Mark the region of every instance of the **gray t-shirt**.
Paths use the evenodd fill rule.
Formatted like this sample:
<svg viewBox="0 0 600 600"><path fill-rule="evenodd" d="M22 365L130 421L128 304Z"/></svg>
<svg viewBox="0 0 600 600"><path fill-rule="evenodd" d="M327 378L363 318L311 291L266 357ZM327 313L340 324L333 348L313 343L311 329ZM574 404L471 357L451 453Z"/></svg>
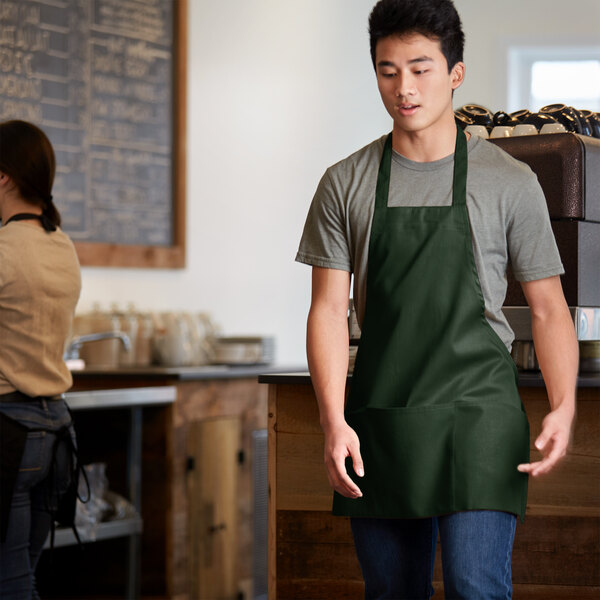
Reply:
<svg viewBox="0 0 600 600"><path fill-rule="evenodd" d="M528 281L546 278L564 273L550 223L546 202L536 177L529 167L486 140L472 135L468 143L467 207L469 215L475 260L484 299L487 320L510 351L514 336L501 310L506 294L507 284L506 271L509 263L517 280ZM309 211L296 260L310 265L348 271L354 274L353 293L359 325L362 325L365 310L368 252L378 170L386 135L326 170L318 186ZM427 206L452 205L453 154L438 161L421 163L412 161L393 151L388 206Z"/></svg>

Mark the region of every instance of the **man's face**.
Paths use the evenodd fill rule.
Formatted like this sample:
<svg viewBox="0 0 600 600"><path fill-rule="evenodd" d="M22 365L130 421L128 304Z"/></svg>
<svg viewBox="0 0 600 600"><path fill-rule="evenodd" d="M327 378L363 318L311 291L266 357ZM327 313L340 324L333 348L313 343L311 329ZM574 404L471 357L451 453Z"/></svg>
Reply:
<svg viewBox="0 0 600 600"><path fill-rule="evenodd" d="M447 125L452 109L452 91L460 86L464 78L464 63L457 63L448 74L447 60L442 53L439 41L417 33L412 33L401 37L391 36L379 40L376 47L376 70L378 86L384 105L394 121L394 130L409 132L418 132L430 129L434 131L437 126L443 123Z"/></svg>

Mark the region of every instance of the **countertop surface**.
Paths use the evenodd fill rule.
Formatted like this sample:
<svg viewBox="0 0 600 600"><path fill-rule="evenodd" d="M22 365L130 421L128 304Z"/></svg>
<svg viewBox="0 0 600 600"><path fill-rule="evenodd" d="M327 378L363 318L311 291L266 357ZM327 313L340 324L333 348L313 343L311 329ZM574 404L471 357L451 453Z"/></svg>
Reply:
<svg viewBox="0 0 600 600"><path fill-rule="evenodd" d="M310 385L311 381L310 376L305 366L263 365L210 365L183 367L161 367L163 366L112 368L92 368L73 371L72 374L75 381L83 381L90 378L120 378L124 379L137 378L147 378L150 385L153 379L169 379L175 381L186 381L218 379L258 378L259 383L276 384L287 384ZM544 387L544 381L540 372L520 371L519 376L519 385L525 387ZM581 373L578 377L578 387L600 387L600 373ZM351 375L348 375L348 381L351 381Z"/></svg>
<svg viewBox="0 0 600 600"><path fill-rule="evenodd" d="M264 372L259 375L259 382L271 384L295 384L302 385L311 384L310 374L305 370L304 372L288 372L270 373ZM544 381L540 372L521 371L519 374L519 386L524 387L544 387ZM577 383L578 387L600 387L600 373L579 374ZM351 375L348 375L347 381L351 381Z"/></svg>

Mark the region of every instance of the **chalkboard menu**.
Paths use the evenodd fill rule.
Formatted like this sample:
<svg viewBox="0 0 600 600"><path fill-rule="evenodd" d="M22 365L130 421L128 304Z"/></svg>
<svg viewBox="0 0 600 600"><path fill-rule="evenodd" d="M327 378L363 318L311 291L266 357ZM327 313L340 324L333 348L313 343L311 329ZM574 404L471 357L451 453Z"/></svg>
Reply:
<svg viewBox="0 0 600 600"><path fill-rule="evenodd" d="M148 249L169 249L181 244L177 234L177 213L183 205L177 206L174 161L180 158L175 154L177 122L174 118L178 70L176 60L177 13L181 2L174 0L0 0L0 120L23 119L40 125L48 135L56 151L57 171L53 194L63 218L63 228L77 242L110 245L112 258L107 263L120 264L114 260L116 246L138 247L140 256L156 255ZM84 255L94 256L94 247L82 244ZM92 264L103 264L103 260L92 260Z"/></svg>

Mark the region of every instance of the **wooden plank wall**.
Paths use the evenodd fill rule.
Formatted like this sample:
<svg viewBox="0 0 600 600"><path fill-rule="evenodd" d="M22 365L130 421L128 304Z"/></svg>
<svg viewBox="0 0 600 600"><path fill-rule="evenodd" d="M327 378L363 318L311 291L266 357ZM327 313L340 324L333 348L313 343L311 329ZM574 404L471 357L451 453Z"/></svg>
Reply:
<svg viewBox="0 0 600 600"><path fill-rule="evenodd" d="M330 516L331 494L323 466L323 441L315 398L310 385L271 385L269 400L269 553L269 600L361 599L364 593L360 569L356 559L348 520ZM518 525L513 556L513 575L516 599L583 599L600 597L600 454L598 439L600 424L600 390L589 388L579 391L578 415L573 444L569 455L557 471L543 478L531 481L526 523ZM531 422L532 453L534 457L533 441L539 433L548 404L545 392L542 388L525 388L520 390ZM436 590L442 590L440 556L437 552L435 571Z"/></svg>

